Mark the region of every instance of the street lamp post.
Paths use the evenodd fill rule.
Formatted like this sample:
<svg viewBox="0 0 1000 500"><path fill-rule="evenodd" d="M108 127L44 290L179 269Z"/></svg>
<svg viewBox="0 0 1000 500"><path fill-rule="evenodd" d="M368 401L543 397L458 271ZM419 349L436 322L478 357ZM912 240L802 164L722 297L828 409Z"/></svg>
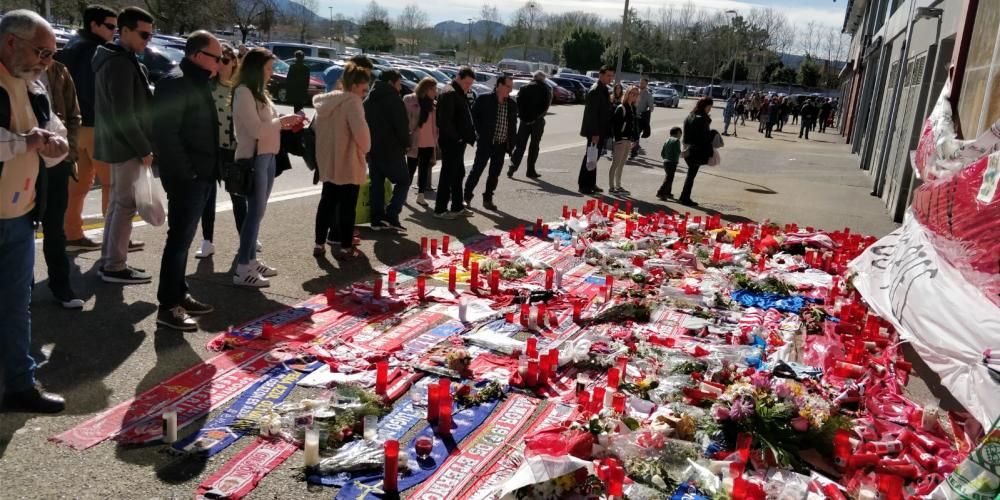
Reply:
<svg viewBox="0 0 1000 500"><path fill-rule="evenodd" d="M625 33L628 22L629 4L629 0L625 0L623 17L620 32L619 39L618 56L616 68L616 82L622 81L620 76L622 69L623 58L624 52L624 47Z"/></svg>
<svg viewBox="0 0 1000 500"><path fill-rule="evenodd" d="M467 50L467 64L471 65L471 43L472 25L473 19L468 17L468 27Z"/></svg>
<svg viewBox="0 0 1000 500"><path fill-rule="evenodd" d="M681 65L684 89L683 90L683 94L686 98L687 94L687 84L686 86L687 78L687 64L689 64L685 61L682 61Z"/></svg>
<svg viewBox="0 0 1000 500"><path fill-rule="evenodd" d="M329 33L330 47L333 48L333 34L334 30L333 15L333 10L332 6L329 7L330 17L329 15L330 23L330 31Z"/></svg>
<svg viewBox="0 0 1000 500"><path fill-rule="evenodd" d="M731 99L735 97L735 89L736 55L736 45L735 40L736 30L735 21L738 17L738 13L734 10L727 10L725 14L734 16L731 25L731 62L732 66L730 96ZM733 123L734 127L733 132L733 137L738 137L737 132L737 124L738 122L733 115Z"/></svg>

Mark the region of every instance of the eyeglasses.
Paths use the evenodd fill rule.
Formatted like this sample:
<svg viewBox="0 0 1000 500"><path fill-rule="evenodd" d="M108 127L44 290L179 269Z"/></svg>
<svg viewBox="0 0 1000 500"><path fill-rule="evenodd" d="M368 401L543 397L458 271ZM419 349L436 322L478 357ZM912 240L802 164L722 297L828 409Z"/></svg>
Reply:
<svg viewBox="0 0 1000 500"><path fill-rule="evenodd" d="M222 62L223 60L223 56L219 56L211 53L204 50L200 50L199 53L203 54L213 59L218 63Z"/></svg>
<svg viewBox="0 0 1000 500"><path fill-rule="evenodd" d="M51 58L55 55L55 50L50 49L42 47L32 46L33 51L39 59L46 60ZM29 44L33 42L29 39L13 34L14 37Z"/></svg>
<svg viewBox="0 0 1000 500"><path fill-rule="evenodd" d="M148 41L153 35L151 32L135 30L135 31L143 40Z"/></svg>
<svg viewBox="0 0 1000 500"><path fill-rule="evenodd" d="M102 23L103 26L108 29L112 31L114 31L117 29L117 25L109 23Z"/></svg>
<svg viewBox="0 0 1000 500"><path fill-rule="evenodd" d="M230 63L234 60L229 57L227 57L223 56L220 60L221 64L226 65L230 64Z"/></svg>

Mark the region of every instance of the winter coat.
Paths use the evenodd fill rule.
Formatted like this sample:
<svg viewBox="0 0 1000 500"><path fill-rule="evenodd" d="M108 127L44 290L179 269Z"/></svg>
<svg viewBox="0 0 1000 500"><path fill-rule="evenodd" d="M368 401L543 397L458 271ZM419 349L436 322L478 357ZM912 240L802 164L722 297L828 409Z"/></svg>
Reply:
<svg viewBox="0 0 1000 500"><path fill-rule="evenodd" d="M473 119L480 143L503 143L508 150L512 150L515 140L517 124L518 106L514 100L508 97L506 101L507 127L506 139L497 142L494 138L499 119L499 104L496 92L479 96L474 103L472 111Z"/></svg>
<svg viewBox="0 0 1000 500"><path fill-rule="evenodd" d="M46 71L47 86L51 102L52 111L58 116L67 130L67 139L69 146L69 151L65 161L72 162L77 160L77 150L78 134L81 123L81 113L74 84L67 67L55 60Z"/></svg>
<svg viewBox="0 0 1000 500"><path fill-rule="evenodd" d="M688 153L687 160L693 164L702 165L707 164L713 154L712 141L712 133L710 127L711 119L708 115L701 113L691 113L685 120L683 128L683 143L688 145Z"/></svg>
<svg viewBox="0 0 1000 500"><path fill-rule="evenodd" d="M612 117L613 136L616 142L622 140L635 141L639 139L639 128L637 122L637 112L635 107L631 105L621 104L616 108Z"/></svg>
<svg viewBox="0 0 1000 500"><path fill-rule="evenodd" d="M407 112L410 135L411 140L409 149L407 151L407 156L415 158L418 156L418 144L421 126L419 123L420 115L420 106L419 99L416 95L411 93L403 97L403 102ZM436 121L436 110L430 112L427 122L422 126L431 127L433 136L436 142L439 136L439 132ZM435 154L437 149L435 146Z"/></svg>
<svg viewBox="0 0 1000 500"><path fill-rule="evenodd" d="M365 116L365 111L361 98L351 93L338 90L313 97L313 105L316 111L314 127L316 135L316 157L320 181L341 185L361 185L365 183L367 175L367 164L365 158L371 147L371 136Z"/></svg>
<svg viewBox="0 0 1000 500"><path fill-rule="evenodd" d="M378 81L374 86L364 101L363 105L368 127L371 134L371 156L373 164L377 163L384 159L397 163L401 161L410 146L410 132L406 109L399 92L387 82Z"/></svg>
<svg viewBox="0 0 1000 500"><path fill-rule="evenodd" d="M110 163L120 163L130 160L143 158L152 153L152 124L151 109L152 93L147 70L137 59L135 54L114 43L107 43L97 48L93 60L95 92L94 107L95 146L94 159Z"/></svg>
<svg viewBox="0 0 1000 500"><path fill-rule="evenodd" d="M286 94L286 102L292 105L299 105L304 106L308 101L308 88L310 80L310 71L308 66L303 63L294 62L290 66L286 78L285 84Z"/></svg>
<svg viewBox="0 0 1000 500"><path fill-rule="evenodd" d="M552 99L552 94L551 90L547 84L541 81L533 81L526 85L519 90L516 100L520 119L526 123L531 123L545 116L550 106Z"/></svg>
<svg viewBox="0 0 1000 500"><path fill-rule="evenodd" d="M153 129L155 140L154 147L161 178L182 181L198 180L214 181L220 178L219 157L219 135L218 116L212 92L211 73L185 58L180 65L159 81L153 103Z"/></svg>
<svg viewBox="0 0 1000 500"><path fill-rule="evenodd" d="M66 66L74 84L82 118L82 127L94 127L95 121L95 71L92 63L97 48L104 44L104 40L87 30L79 30L77 36L70 40L65 47L57 52L55 59Z"/></svg>
<svg viewBox="0 0 1000 500"><path fill-rule="evenodd" d="M453 81L442 90L439 96L436 117L439 130L439 148L450 148L462 144L473 145L476 140L476 132L472 119L469 103L465 93L461 88L458 83Z"/></svg>
<svg viewBox="0 0 1000 500"><path fill-rule="evenodd" d="M612 108L609 90L607 86L597 82L588 92L586 98L583 120L580 135L588 139L595 136L602 138L607 138L611 136L611 122Z"/></svg>
<svg viewBox="0 0 1000 500"><path fill-rule="evenodd" d="M269 100L263 104L255 99L250 89L244 85L240 85L235 89L232 103L234 131L237 144L235 154L235 159L245 159L252 158L255 153L260 154L278 154L280 150L280 133L282 128L279 115L273 104Z"/></svg>

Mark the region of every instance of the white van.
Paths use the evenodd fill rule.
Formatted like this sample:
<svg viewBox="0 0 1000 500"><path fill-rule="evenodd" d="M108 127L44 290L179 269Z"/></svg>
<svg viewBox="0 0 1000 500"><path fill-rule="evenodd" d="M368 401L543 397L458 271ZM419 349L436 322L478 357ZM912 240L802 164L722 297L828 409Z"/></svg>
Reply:
<svg viewBox="0 0 1000 500"><path fill-rule="evenodd" d="M314 57L326 59L338 59L338 54L342 47L328 47L297 43L275 42L267 42L262 45L273 53L278 59L285 60L294 58L296 51L302 51L306 57Z"/></svg>

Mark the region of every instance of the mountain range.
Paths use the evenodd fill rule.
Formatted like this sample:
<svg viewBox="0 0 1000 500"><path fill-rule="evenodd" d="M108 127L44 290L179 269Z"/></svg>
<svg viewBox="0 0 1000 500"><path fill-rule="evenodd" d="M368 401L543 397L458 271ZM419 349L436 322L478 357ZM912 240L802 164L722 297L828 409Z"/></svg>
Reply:
<svg viewBox="0 0 1000 500"><path fill-rule="evenodd" d="M489 33L495 40L504 34L507 28L504 24L485 20L479 20L472 23L471 28L471 38L480 41L484 41ZM470 36L470 24L451 20L442 22L433 25L433 30L441 35L445 38L451 38L465 40Z"/></svg>

